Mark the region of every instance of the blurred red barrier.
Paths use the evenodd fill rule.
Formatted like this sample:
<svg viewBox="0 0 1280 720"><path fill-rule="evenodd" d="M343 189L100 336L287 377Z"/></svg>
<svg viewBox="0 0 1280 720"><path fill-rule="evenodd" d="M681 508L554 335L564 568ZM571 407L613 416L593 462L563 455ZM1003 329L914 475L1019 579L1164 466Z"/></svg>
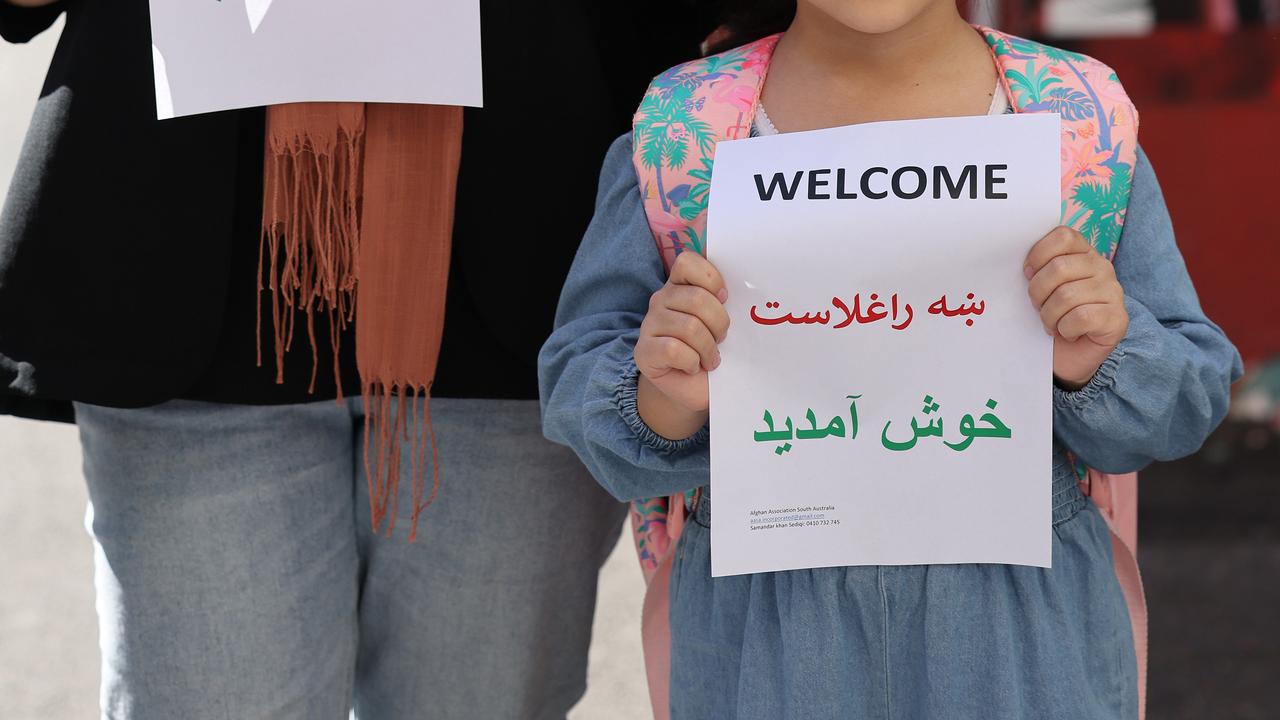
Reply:
<svg viewBox="0 0 1280 720"><path fill-rule="evenodd" d="M1164 28L1149 37L1096 40L1073 44L1073 48L1099 58L1114 68L1140 110L1141 122L1140 140L1158 173L1185 258L1207 313L1225 329L1249 361L1280 354L1280 202L1280 35L1254 30L1224 36L1195 29Z"/></svg>
<svg viewBox="0 0 1280 720"><path fill-rule="evenodd" d="M1280 354L1280 200L1280 101L1245 103L1199 103L1187 106L1141 106L1141 140L1159 175L1182 250L1206 311L1224 328L1248 361Z"/></svg>
<svg viewBox="0 0 1280 720"><path fill-rule="evenodd" d="M1130 97L1137 103L1140 110L1153 103L1165 102L1180 103L1231 100L1253 100L1269 97L1280 100L1280 87L1275 83L1280 77L1280 31L1259 27L1228 34L1222 34L1194 27L1162 26L1149 36L1130 38L1107 38L1070 43L1071 48L1098 58L1115 69Z"/></svg>

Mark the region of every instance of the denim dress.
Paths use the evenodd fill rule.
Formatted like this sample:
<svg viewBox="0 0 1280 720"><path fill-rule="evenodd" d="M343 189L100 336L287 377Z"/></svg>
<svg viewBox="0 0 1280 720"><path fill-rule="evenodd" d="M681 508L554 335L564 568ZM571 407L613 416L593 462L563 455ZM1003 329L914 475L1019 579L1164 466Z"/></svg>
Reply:
<svg viewBox="0 0 1280 720"><path fill-rule="evenodd" d="M1241 374L1240 357L1220 329L1205 317L1187 274L1152 166L1139 149L1123 235L1114 262L1130 321L1127 335L1086 386L1076 391L1053 390L1052 568L988 564L835 567L712 578L710 571L710 487L704 493L677 546L671 583L672 719L795 718L1108 720L1137 717L1136 658L1127 610L1115 576L1107 527L1096 508L1081 492L1065 450L1104 472L1125 472L1194 452L1226 413L1230 383ZM673 494L709 484L708 427L681 441L663 439L644 424L637 411L633 351L650 296L665 283L664 271L646 221L632 159L631 137L616 140L604 163L595 214L563 290L554 332L543 347L539 364L544 430L548 438L571 446L603 486L622 501ZM981 493L980 478L969 483Z"/></svg>

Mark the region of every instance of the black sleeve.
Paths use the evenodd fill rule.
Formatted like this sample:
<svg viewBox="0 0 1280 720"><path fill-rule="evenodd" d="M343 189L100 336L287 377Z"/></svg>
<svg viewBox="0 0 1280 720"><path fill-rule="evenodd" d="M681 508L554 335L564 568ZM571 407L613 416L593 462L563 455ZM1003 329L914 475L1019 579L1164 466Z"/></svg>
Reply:
<svg viewBox="0 0 1280 720"><path fill-rule="evenodd" d="M13 43L25 43L51 26L64 9L64 1L59 1L43 7L20 7L5 0L0 0L0 38Z"/></svg>

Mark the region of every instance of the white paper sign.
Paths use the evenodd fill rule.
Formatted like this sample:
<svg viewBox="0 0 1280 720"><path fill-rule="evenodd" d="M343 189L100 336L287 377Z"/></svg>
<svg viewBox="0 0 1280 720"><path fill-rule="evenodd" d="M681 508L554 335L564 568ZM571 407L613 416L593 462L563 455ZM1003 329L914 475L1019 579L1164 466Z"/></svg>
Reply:
<svg viewBox="0 0 1280 720"><path fill-rule="evenodd" d="M479 0L151 0L150 4L158 118L162 119L229 109L294 102L327 101L384 102L478 106L482 105Z"/></svg>
<svg viewBox="0 0 1280 720"><path fill-rule="evenodd" d="M731 327L722 347L723 364L711 374L712 567L714 576L815 567L876 564L1004 563L1048 567L1051 555L1051 343L1028 296L1022 262L1033 244L1060 222L1059 117L1048 113L879 123L719 143L715 160L707 238L710 258L728 282Z"/></svg>

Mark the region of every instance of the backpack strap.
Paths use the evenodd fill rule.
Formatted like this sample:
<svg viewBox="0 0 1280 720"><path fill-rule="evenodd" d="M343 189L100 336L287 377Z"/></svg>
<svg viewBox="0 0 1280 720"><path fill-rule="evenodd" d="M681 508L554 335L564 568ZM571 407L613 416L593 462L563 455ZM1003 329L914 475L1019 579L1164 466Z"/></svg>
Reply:
<svg viewBox="0 0 1280 720"><path fill-rule="evenodd" d="M777 34L725 52L679 65L654 78L633 118L634 162L650 226L667 267L685 248L704 253L706 215L715 145L720 140L747 137L773 52L781 35ZM1113 258L1121 233L1136 159L1138 115L1111 68L1093 58L978 26L992 52L1003 88L1016 112L1057 112L1062 117L1062 223L1080 231L1104 257Z"/></svg>
<svg viewBox="0 0 1280 720"><path fill-rule="evenodd" d="M633 118L634 162L649 224L667 269L678 254L686 250L705 253L706 214L715 146L721 140L747 137L774 48L781 37L780 33L716 55L681 64L655 77Z"/></svg>
<svg viewBox="0 0 1280 720"><path fill-rule="evenodd" d="M1061 170L1062 224L1080 231L1103 257L1113 258L1119 241L1131 187L1137 147L1138 115L1111 68L1092 58L986 28L979 28L992 52L1002 84L1016 112L1057 112L1062 120Z"/></svg>

